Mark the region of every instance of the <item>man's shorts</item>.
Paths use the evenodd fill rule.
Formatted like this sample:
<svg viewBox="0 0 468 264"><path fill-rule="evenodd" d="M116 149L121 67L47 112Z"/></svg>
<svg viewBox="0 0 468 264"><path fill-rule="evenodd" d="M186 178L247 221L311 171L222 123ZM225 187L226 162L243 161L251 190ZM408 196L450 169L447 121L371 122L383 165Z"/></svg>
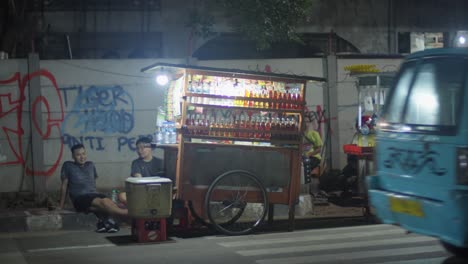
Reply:
<svg viewBox="0 0 468 264"><path fill-rule="evenodd" d="M74 199L73 204L76 210L76 211L80 212L89 213L92 202L95 198L106 198L107 196L103 194L97 193L89 193L91 194L87 194L81 195Z"/></svg>

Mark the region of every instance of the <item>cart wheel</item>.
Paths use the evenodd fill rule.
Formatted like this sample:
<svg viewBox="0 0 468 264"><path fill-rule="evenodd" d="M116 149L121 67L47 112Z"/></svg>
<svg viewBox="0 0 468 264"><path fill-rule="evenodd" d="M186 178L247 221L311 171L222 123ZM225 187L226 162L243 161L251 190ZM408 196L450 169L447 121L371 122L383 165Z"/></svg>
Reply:
<svg viewBox="0 0 468 264"><path fill-rule="evenodd" d="M267 193L262 183L250 172L241 170L233 170L225 173L217 177L210 186L205 197L205 207L207 214L209 220L217 230L227 235L243 235L251 232L262 223L266 215L268 206Z"/></svg>

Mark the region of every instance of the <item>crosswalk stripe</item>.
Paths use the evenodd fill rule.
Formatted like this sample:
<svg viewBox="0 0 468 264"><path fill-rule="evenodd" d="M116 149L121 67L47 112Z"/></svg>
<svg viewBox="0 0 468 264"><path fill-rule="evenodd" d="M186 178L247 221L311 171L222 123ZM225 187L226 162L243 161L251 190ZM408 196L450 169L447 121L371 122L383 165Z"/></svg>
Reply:
<svg viewBox="0 0 468 264"><path fill-rule="evenodd" d="M269 237L274 237L285 236L290 237L296 234L324 234L334 232L342 233L350 231L352 232L362 230L368 231L379 230L389 230L402 229L393 225L381 224L375 225L367 225L346 227L332 228L315 229L307 230L300 230L293 232L270 233L268 234L259 234L245 235L240 237L238 236L213 236L205 237L205 239L216 240L237 240L254 239L261 236L262 238Z"/></svg>
<svg viewBox="0 0 468 264"><path fill-rule="evenodd" d="M408 243L427 242L432 241L436 241L436 239L429 237L416 236L412 237L406 237L390 239L385 239L366 241L356 241L340 243L328 244L311 245L303 246L292 246L288 247L259 249L249 250L242 250L236 252L243 256L269 255L289 253L293 253L315 251L321 250L340 249L345 249L365 247L370 246L393 245Z"/></svg>
<svg viewBox="0 0 468 264"><path fill-rule="evenodd" d="M406 256L416 254L424 253L437 252L444 252L444 250L441 246L437 245L438 246L429 246L409 247L394 249L373 250L344 253L336 254L338 253L318 255L316 253L312 256L286 257L284 258L273 258L257 260L256 263L261 264L282 264L286 263L291 264L312 263L322 263L326 261L346 261L370 258L377 257Z"/></svg>
<svg viewBox="0 0 468 264"><path fill-rule="evenodd" d="M394 230L372 231L368 232L364 232L361 230L356 230L356 232L346 233L342 233L337 231L330 235L315 235L315 236L305 233L301 233L301 236L290 237L286 237L267 239L259 239L243 241L227 242L221 242L217 244L226 247L231 247L254 246L263 245L291 243L301 242L320 241L331 239L361 238L374 236L379 235L385 235L404 234L407 232L402 229L392 229Z"/></svg>
<svg viewBox="0 0 468 264"><path fill-rule="evenodd" d="M437 258L419 259L407 260L399 261L395 261L376 263L379 264L422 264L420 263L429 264L437 264L444 263L442 262L448 258L446 257L439 257Z"/></svg>

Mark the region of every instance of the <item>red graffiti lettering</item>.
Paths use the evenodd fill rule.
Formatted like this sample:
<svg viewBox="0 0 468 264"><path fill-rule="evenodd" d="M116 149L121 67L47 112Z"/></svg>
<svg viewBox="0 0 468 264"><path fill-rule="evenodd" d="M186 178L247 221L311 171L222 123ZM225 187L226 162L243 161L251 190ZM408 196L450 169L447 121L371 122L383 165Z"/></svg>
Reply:
<svg viewBox="0 0 468 264"><path fill-rule="evenodd" d="M23 149L23 137L24 133L23 124L23 118L22 114L24 110L25 94L25 90L29 82L34 78L45 78L51 82L53 91L52 96L57 98L49 98L42 96L38 96L35 98L30 98L31 104L31 117L32 122L31 133L36 133L44 140L49 139L54 129L60 136L60 126L64 119L64 110L61 96L54 76L48 70L39 70L39 71L29 74L22 78L19 72L12 77L6 80L0 80L0 85L15 85L18 90L18 97L13 99L13 92L4 93L0 93L0 120L5 120L0 127L5 134L11 152L16 159L0 162L0 166L5 165L20 164L25 168L28 175L45 176L50 176L57 168L61 159L63 150L63 142L61 142L54 161L51 167L46 170L36 170L27 165L24 158ZM59 106L59 111L53 116L50 107L49 101L53 102L57 99ZM12 117L16 119L15 127L8 127L9 122L6 122L6 117ZM44 112L46 115L45 126L42 126L38 119ZM39 110L41 106L43 106L43 110Z"/></svg>
<svg viewBox="0 0 468 264"><path fill-rule="evenodd" d="M317 105L315 111L313 111L309 110L306 106L305 116L307 119L307 121L313 123L315 120L317 126L315 130L317 130L321 135L322 129L322 124L326 124L330 122L330 120L337 120L337 118L335 117L327 118L325 114L326 110L322 109L321 105ZM330 134L333 134L333 132L330 128Z"/></svg>

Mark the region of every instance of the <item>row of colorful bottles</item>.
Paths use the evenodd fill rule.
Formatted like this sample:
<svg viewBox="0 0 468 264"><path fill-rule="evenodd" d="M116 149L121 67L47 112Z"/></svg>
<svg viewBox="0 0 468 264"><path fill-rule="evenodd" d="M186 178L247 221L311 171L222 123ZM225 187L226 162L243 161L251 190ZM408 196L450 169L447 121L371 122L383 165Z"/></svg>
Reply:
<svg viewBox="0 0 468 264"><path fill-rule="evenodd" d="M279 102L273 101L274 102L264 101L249 100L239 99L231 99L209 98L203 98L203 100L207 100L206 102L202 101L196 101L201 99L203 97L188 97L190 103L210 105L221 106L233 106L250 108L273 109L282 109L286 110L295 109L303 109L303 104L297 104L286 101L277 101Z"/></svg>
<svg viewBox="0 0 468 264"><path fill-rule="evenodd" d="M227 137L259 139L274 140L295 140L299 139L299 135L293 132L298 132L298 126L297 121L293 118L267 117L258 115L246 118L243 114L238 118L235 117L223 118L218 119L214 116L209 116L198 114L194 114L188 116L184 125L192 127L186 133L194 135L202 135L218 137ZM287 131L290 133L285 133Z"/></svg>
<svg viewBox="0 0 468 264"><path fill-rule="evenodd" d="M189 81L187 91L188 93L197 95L199 96L190 96L187 98L189 103L229 106L235 106L282 109L300 109L303 104L303 100L299 86L287 86L283 83L254 81L241 79L234 79L217 77L205 80L201 79ZM239 97L232 99L203 97L203 95L210 95L234 97ZM245 100L245 98L263 98L268 100Z"/></svg>

